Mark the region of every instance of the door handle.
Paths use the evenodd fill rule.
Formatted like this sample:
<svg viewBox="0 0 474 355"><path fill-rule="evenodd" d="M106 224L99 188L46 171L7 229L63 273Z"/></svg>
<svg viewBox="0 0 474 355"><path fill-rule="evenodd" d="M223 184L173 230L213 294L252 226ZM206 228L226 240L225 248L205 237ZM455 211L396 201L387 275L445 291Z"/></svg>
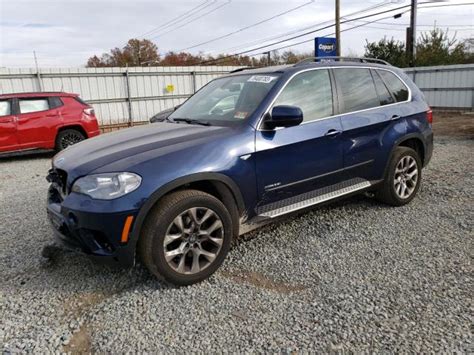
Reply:
<svg viewBox="0 0 474 355"><path fill-rule="evenodd" d="M334 137L339 135L343 132L335 129L331 129L327 132L326 132L325 136L332 137Z"/></svg>
<svg viewBox="0 0 474 355"><path fill-rule="evenodd" d="M393 115L391 118L392 121L400 119L402 117L399 115Z"/></svg>

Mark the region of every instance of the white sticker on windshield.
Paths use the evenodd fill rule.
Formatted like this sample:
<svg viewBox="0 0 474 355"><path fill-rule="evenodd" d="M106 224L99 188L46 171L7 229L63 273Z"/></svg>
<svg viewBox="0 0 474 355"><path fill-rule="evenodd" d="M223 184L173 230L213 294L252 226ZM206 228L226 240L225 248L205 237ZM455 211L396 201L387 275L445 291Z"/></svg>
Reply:
<svg viewBox="0 0 474 355"><path fill-rule="evenodd" d="M276 79L278 77L273 76L257 75L253 75L246 81L250 82L267 83L269 83Z"/></svg>

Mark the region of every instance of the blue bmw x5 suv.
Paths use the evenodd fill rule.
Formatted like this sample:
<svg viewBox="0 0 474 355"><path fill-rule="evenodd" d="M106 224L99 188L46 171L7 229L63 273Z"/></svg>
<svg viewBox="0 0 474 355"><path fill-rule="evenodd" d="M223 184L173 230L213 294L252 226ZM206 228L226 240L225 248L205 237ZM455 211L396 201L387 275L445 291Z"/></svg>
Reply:
<svg viewBox="0 0 474 355"><path fill-rule="evenodd" d="M48 194L48 215L58 239L67 246L101 260L129 267L134 265L137 254L153 275L179 285L193 284L210 276L224 261L232 240L245 226L267 221L279 216L357 193L370 191L381 201L396 206L404 205L414 198L420 186L422 169L430 160L433 148L432 113L421 92L400 69L369 59L354 61L340 59L330 62L305 61L294 65L237 71L211 81L161 122L103 135L72 146L54 157L48 179L51 183Z"/></svg>

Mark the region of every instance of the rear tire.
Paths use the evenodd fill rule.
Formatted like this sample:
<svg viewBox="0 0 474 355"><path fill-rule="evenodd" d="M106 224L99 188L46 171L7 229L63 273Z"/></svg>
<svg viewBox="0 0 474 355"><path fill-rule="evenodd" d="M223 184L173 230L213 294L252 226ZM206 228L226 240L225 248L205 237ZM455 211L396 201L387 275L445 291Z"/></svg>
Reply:
<svg viewBox="0 0 474 355"><path fill-rule="evenodd" d="M380 201L393 206L401 206L410 202L416 195L420 187L421 181L422 165L420 157L416 151L407 147L397 147L394 152L390 161L387 173L380 189L376 192L375 197Z"/></svg>
<svg viewBox="0 0 474 355"><path fill-rule="evenodd" d="M173 284L180 285L190 285L201 281L212 275L222 264L230 248L233 228L231 215L222 202L213 196L197 190L185 190L175 192L163 198L150 212L145 222L138 244L138 252L143 262L152 274Z"/></svg>
<svg viewBox="0 0 474 355"><path fill-rule="evenodd" d="M58 152L65 149L70 146L79 142L85 139L86 138L83 133L76 129L66 129L61 131L57 134L55 147Z"/></svg>

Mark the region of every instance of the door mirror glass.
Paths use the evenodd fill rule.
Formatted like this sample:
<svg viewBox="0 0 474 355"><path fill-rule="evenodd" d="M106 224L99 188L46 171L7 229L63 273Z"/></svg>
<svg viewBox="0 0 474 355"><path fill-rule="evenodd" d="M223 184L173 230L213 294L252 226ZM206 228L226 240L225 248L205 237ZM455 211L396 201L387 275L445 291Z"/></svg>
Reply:
<svg viewBox="0 0 474 355"><path fill-rule="evenodd" d="M273 129L277 127L287 127L296 126L300 124L303 120L303 112L299 107L287 105L280 105L273 107L270 116L269 114L265 120L265 128L269 129Z"/></svg>

